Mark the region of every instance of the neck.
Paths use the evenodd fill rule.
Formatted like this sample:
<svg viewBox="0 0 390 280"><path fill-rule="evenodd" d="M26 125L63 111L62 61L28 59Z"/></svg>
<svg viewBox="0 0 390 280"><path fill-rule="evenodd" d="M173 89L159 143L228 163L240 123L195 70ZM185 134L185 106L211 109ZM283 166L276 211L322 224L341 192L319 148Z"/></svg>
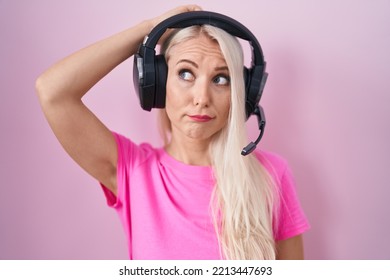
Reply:
<svg viewBox="0 0 390 280"><path fill-rule="evenodd" d="M179 141L174 137L172 137L171 141L166 145L165 149L168 154L177 160L189 165L207 166L211 165L209 153L209 146L210 140L205 140L189 139L186 141Z"/></svg>

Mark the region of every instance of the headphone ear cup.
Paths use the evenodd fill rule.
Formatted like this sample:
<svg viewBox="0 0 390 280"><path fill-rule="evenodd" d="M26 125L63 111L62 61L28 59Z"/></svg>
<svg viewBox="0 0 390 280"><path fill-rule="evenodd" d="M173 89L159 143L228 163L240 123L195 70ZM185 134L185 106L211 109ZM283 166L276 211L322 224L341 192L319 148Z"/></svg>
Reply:
<svg viewBox="0 0 390 280"><path fill-rule="evenodd" d="M248 119L258 105L261 97L266 80L266 74L263 66L254 66L253 68L247 69L247 73L246 90L246 115Z"/></svg>
<svg viewBox="0 0 390 280"><path fill-rule="evenodd" d="M164 108L165 106L166 94L166 83L167 79L168 69L164 55L158 55L156 56L155 57L155 76L156 74L155 81L156 81L155 90L154 108Z"/></svg>

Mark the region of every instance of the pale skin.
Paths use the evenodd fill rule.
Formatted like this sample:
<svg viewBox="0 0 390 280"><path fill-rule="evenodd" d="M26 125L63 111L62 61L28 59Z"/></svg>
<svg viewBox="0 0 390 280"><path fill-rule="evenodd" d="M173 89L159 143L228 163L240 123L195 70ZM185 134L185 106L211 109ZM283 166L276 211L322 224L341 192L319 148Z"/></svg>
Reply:
<svg viewBox="0 0 390 280"><path fill-rule="evenodd" d="M228 68L217 44L205 36L201 36L197 38L189 40L173 47L168 62L168 68L166 110L169 118L172 124L172 137L171 141L166 148L167 152L183 162L192 165L211 165L208 153L209 144L212 136L226 125L230 104L230 88ZM194 115L202 115L212 118L206 122L200 122L191 118Z"/></svg>
<svg viewBox="0 0 390 280"><path fill-rule="evenodd" d="M202 10L198 5L186 5L171 10L158 17L144 21L133 27L89 46L65 58L52 66L37 79L36 89L42 109L55 135L68 154L88 173L106 186L113 194L117 194L116 168L117 164L117 149L115 140L111 132L82 102L82 97L101 79L117 66L135 53L139 45L152 28L164 19L176 14L189 11ZM166 107L168 115L173 125L171 142L166 146L166 151L172 156L185 163L195 165L210 165L210 160L206 152L211 136L225 125L230 101L229 94L228 69L217 45L206 38L199 38L188 44L182 43L176 46L175 54L171 56L168 62L167 96ZM303 243L301 235L277 243L278 259L303 259ZM208 115L212 120L205 122L200 122L193 119L191 115Z"/></svg>

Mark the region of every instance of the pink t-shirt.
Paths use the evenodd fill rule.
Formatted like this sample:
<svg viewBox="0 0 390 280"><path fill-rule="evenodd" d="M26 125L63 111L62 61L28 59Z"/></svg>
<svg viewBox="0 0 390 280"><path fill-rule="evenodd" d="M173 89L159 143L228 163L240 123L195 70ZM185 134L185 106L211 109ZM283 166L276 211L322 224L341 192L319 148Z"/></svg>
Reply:
<svg viewBox="0 0 390 280"><path fill-rule="evenodd" d="M164 149L156 149L148 144L137 145L123 136L114 133L118 148L117 182L118 190L116 198L108 189L103 186L108 205L114 208L117 212L123 225L127 239L130 259L221 259L217 238L210 214L210 198L215 182L213 178L211 167L187 165L176 160L166 153ZM275 240L283 240L301 234L310 228L297 198L291 174L285 160L273 154L265 152L259 152L262 163L274 177L276 182L280 183L281 193L281 205L278 231L274 233Z"/></svg>

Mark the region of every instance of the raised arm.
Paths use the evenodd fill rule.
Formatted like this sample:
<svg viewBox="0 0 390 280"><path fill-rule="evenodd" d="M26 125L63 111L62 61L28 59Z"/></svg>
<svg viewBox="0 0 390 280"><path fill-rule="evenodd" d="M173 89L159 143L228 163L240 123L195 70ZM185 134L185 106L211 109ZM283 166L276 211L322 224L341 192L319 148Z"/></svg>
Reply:
<svg viewBox="0 0 390 280"><path fill-rule="evenodd" d="M54 133L66 151L81 167L111 190L115 195L117 191L116 175L117 149L114 137L110 131L83 103L81 99L89 89L118 65L131 56L137 51L138 46L154 26L164 19L178 13L201 9L197 6L189 5L179 7L153 19L145 21L129 29L98 42L75 53L58 62L43 73L36 81L36 89L42 109Z"/></svg>

